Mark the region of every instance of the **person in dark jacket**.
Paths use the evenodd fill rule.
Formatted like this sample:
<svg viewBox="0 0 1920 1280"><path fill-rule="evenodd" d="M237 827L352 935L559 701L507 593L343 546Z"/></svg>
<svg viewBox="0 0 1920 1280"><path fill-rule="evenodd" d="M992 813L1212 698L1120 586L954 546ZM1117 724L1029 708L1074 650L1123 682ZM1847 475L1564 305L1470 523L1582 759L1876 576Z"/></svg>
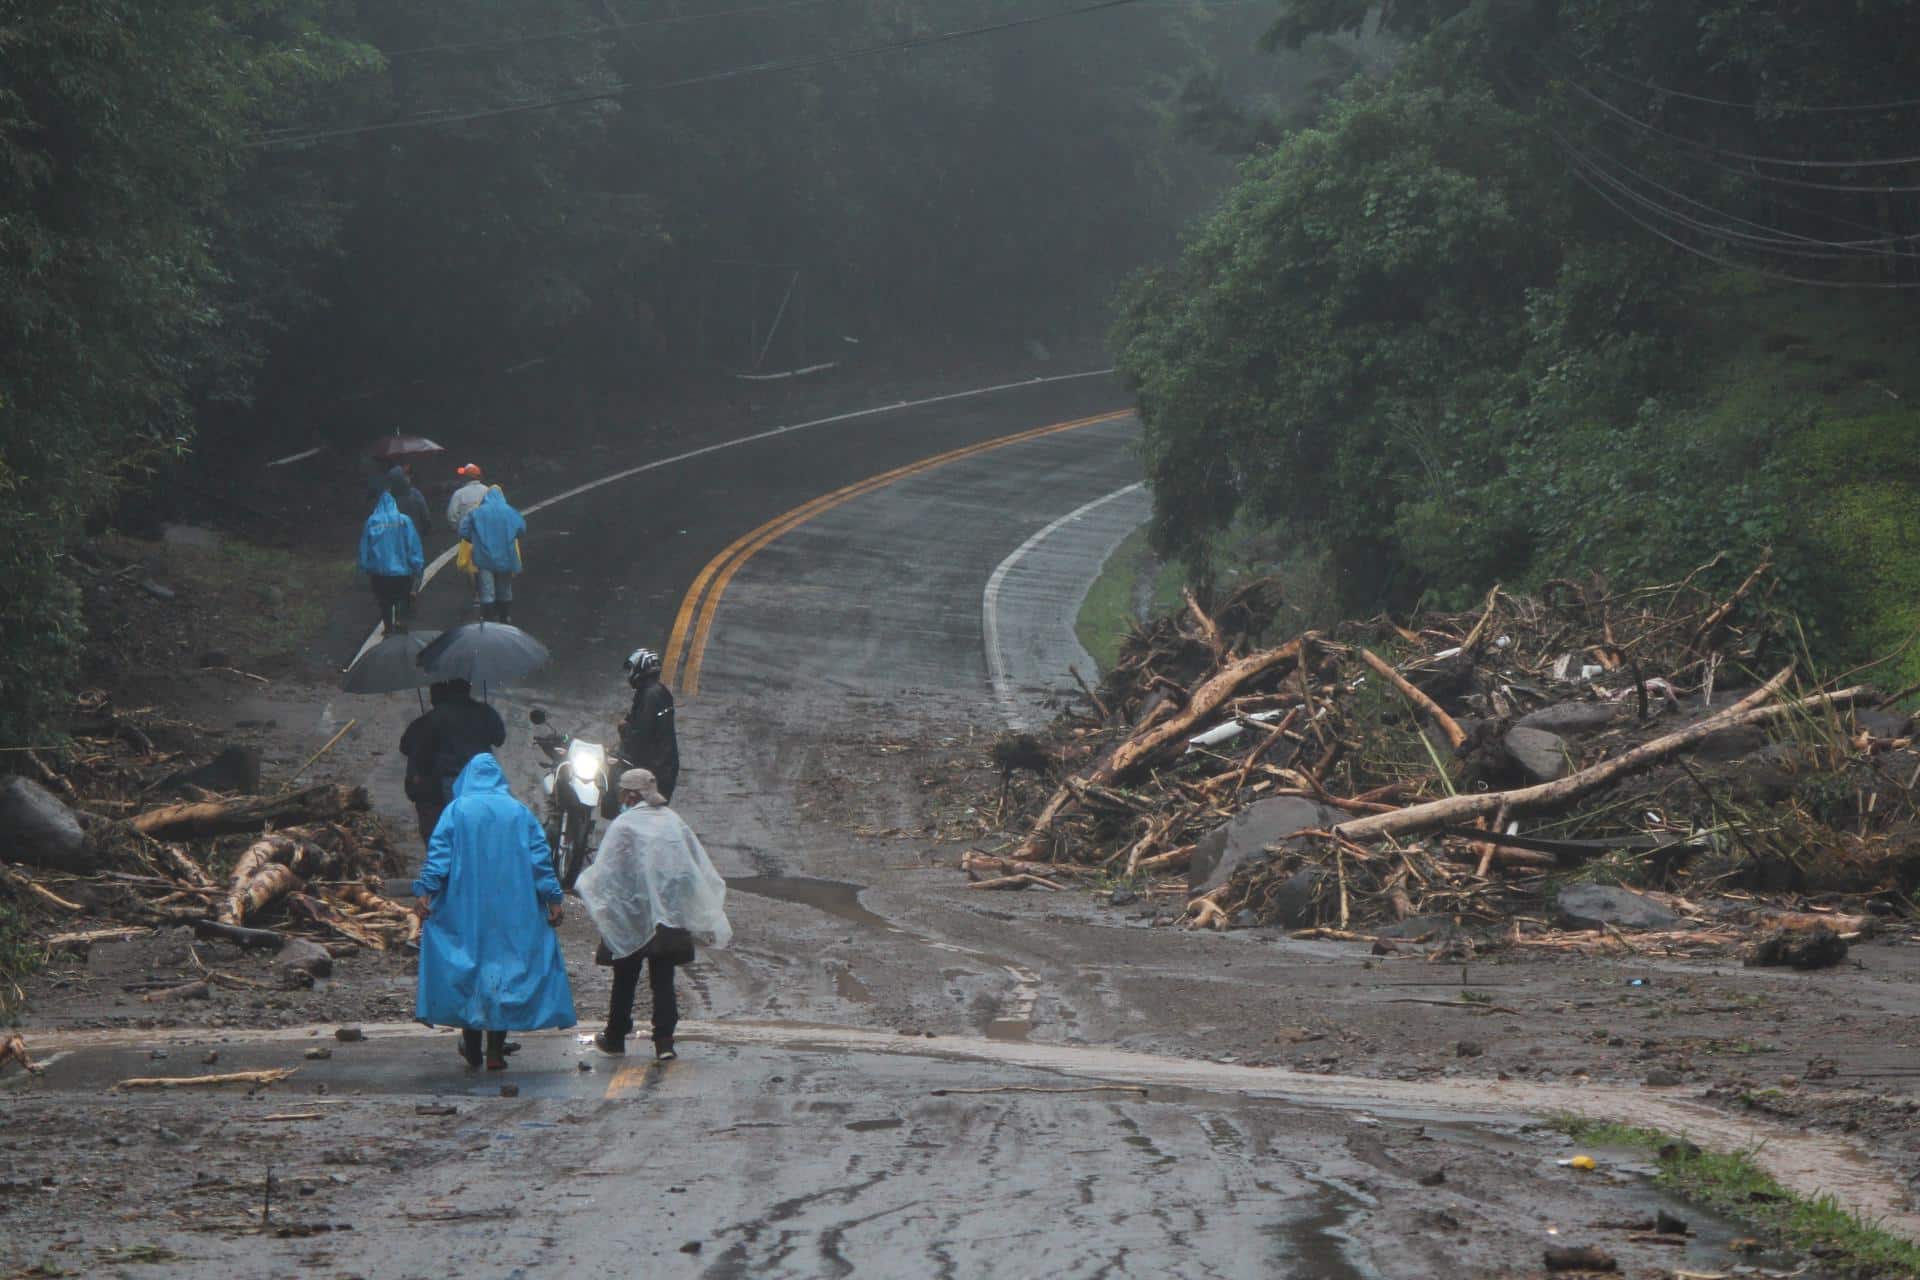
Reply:
<svg viewBox="0 0 1920 1280"><path fill-rule="evenodd" d="M674 792L680 767L675 724L673 695L661 680L662 660L657 653L644 647L631 652L623 665L634 694L628 716L620 722L619 731L623 757L630 767L645 769L652 773L661 793L670 801Z"/></svg>
<svg viewBox="0 0 1920 1280"><path fill-rule="evenodd" d="M457 679L435 683L430 689L432 709L412 722L404 733L399 746L407 762L405 792L415 805L423 840L429 840L443 810L452 798L454 783L472 757L505 743L504 722L494 709L472 698L469 682Z"/></svg>
<svg viewBox="0 0 1920 1280"><path fill-rule="evenodd" d="M386 479L387 490L393 497L401 512L413 520L417 534L424 545L430 531L430 510L425 496L413 483L411 476L403 465L394 465L389 469Z"/></svg>
<svg viewBox="0 0 1920 1280"><path fill-rule="evenodd" d="M383 631L388 635L400 628L399 611L411 597L415 578L424 568L424 554L414 523L400 512L391 493L382 493L364 525L358 552L358 568L368 574L380 610Z"/></svg>

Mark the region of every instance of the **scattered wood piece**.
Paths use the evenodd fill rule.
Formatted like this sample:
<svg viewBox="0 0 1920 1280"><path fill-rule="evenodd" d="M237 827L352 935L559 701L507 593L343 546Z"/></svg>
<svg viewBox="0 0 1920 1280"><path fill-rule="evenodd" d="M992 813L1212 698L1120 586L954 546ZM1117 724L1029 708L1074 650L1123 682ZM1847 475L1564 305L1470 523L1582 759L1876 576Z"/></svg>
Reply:
<svg viewBox="0 0 1920 1280"><path fill-rule="evenodd" d="M119 1089L162 1089L212 1087L240 1084L263 1086L279 1082L296 1073L299 1068L280 1068L178 1077L135 1077L120 1081L115 1087Z"/></svg>
<svg viewBox="0 0 1920 1280"><path fill-rule="evenodd" d="M1363 647L1357 652L1366 664L1389 681L1401 694L1429 717L1446 737L1450 745L1457 751L1466 743L1466 734L1459 724L1430 697L1412 684L1396 668Z"/></svg>
<svg viewBox="0 0 1920 1280"><path fill-rule="evenodd" d="M998 1086L938 1088L929 1091L931 1096L938 1097L1003 1093L1065 1094L1089 1092L1126 1092L1148 1097L1149 1091L1145 1086L1119 1084L1087 1084L1074 1086L1002 1085Z"/></svg>
<svg viewBox="0 0 1920 1280"><path fill-rule="evenodd" d="M34 1063L29 1054L23 1037L16 1033L0 1034L0 1071L10 1063L18 1062L27 1073L37 1075L45 1069Z"/></svg>
<svg viewBox="0 0 1920 1280"><path fill-rule="evenodd" d="M176 1000L199 999L208 999L211 995L209 984L203 979L150 992L142 996L142 1003L158 1003Z"/></svg>
<svg viewBox="0 0 1920 1280"><path fill-rule="evenodd" d="M282 826L333 819L370 807L365 789L335 784L322 784L284 795L168 805L138 815L130 821L136 830L151 836L202 837L258 830L269 825Z"/></svg>
<svg viewBox="0 0 1920 1280"><path fill-rule="evenodd" d="M31 878L0 863L0 879L49 905L70 913L80 913L86 909L81 905L52 892Z"/></svg>

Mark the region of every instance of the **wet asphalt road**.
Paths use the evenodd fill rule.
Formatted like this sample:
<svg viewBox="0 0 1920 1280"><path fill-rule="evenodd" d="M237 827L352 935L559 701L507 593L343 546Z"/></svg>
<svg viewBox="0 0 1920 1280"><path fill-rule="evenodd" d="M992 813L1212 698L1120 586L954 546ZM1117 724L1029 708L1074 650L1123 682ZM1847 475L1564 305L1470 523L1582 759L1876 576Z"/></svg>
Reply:
<svg viewBox="0 0 1920 1280"><path fill-rule="evenodd" d="M1182 1026L1191 1011L1145 1002L1106 972L1083 971L1037 919L979 911L946 873L896 873L865 848L805 818L851 757L892 752L896 738L990 733L1001 723L984 652L983 595L998 566L1055 520L1139 479L1124 418L970 456L826 506L738 566L713 610L698 693L681 702L686 773L678 803L731 879L736 946L689 971L682 991L697 1025L672 1066L605 1060L567 1035L532 1035L504 1078L465 1073L447 1035L399 1027L309 1063L294 1050L323 1038L199 1032L180 1040L179 1062L217 1043L222 1071L299 1064L301 1074L254 1099L107 1095L99 1132L188 1132L144 1170L153 1202L116 1216L121 1247L163 1237L182 1260L143 1264L141 1275L503 1276L665 1273L690 1276L1399 1276L1508 1274L1537 1264L1541 1247L1601 1217L1649 1217L1658 1200L1631 1169L1578 1185L1554 1164L1564 1151L1486 1119L1471 1084L1442 1106L1421 1097L1365 1115L1393 1086L1355 1080L1311 1107L1259 1088L1259 1069L1104 1060L1086 1033L1100 1026ZM688 588L737 536L825 494L925 457L1116 408L1118 391L1098 378L913 409L780 436L626 480L539 513L526 543L530 570L515 617L554 646L555 665L499 700L511 716L538 700L568 727L610 723L625 701L618 660L636 643L663 647ZM240 1162L234 1185L263 1157L316 1190L282 1214L344 1229L282 1241L211 1211L192 1235L179 1235L177 1205L221 1158ZM36 1108L156 1069L136 1036L75 1051ZM605 989L583 921L570 919L564 936L587 1029ZM1730 1232L1695 1215L1697 1239L1643 1257L1712 1271ZM333 1182L323 1145L387 1150L391 1163ZM1045 560L1055 577L1088 576L1112 530ZM451 577L428 592L422 625L457 621L464 605ZM533 796L533 757L517 730L505 756L522 796ZM370 733L397 737L406 705L360 706ZM402 812L390 760L368 774L382 807ZM1119 937L1110 965L1174 965ZM895 1032L956 1024L985 1038L965 1044ZM882 811L906 802L883 794L855 797ZM1145 1078L1146 1092L1086 1087Z"/></svg>

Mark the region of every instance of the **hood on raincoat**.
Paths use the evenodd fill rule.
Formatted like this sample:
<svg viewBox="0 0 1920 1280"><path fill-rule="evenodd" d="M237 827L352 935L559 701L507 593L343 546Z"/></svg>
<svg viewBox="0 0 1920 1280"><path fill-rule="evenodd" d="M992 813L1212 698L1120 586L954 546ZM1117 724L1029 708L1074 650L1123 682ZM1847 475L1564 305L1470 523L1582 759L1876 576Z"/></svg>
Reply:
<svg viewBox="0 0 1920 1280"><path fill-rule="evenodd" d="M381 493L364 525L358 552L358 568L369 575L393 577L411 576L424 568L424 556L418 532L413 520L402 514L390 493Z"/></svg>
<svg viewBox="0 0 1920 1280"><path fill-rule="evenodd" d="M525 519L506 500L502 490L495 485L487 493L482 502L462 519L459 530L460 538L473 544L472 559L478 568L496 572L519 573L522 567L517 542L526 529Z"/></svg>
<svg viewBox="0 0 1920 1280"><path fill-rule="evenodd" d="M650 941L659 926L684 928L706 947L725 948L733 933L724 911L725 885L693 831L670 808L641 805L625 811L608 826L593 862L579 877L575 887L615 959L631 955Z"/></svg>
<svg viewBox="0 0 1920 1280"><path fill-rule="evenodd" d="M489 751L474 755L454 783L454 797L435 827L414 893L431 901L431 911L421 931L416 1017L427 1024L490 1030L528 1030L575 1025L575 1008L554 928L547 923L544 905L561 902L562 895L543 830L533 812L513 797L497 759Z"/></svg>

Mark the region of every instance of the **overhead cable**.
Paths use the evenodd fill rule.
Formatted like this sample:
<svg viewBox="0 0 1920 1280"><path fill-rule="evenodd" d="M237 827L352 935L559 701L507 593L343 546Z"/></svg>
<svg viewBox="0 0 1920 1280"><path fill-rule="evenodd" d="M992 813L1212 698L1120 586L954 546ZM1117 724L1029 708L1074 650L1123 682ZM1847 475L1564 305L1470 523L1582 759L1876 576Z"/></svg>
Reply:
<svg viewBox="0 0 1920 1280"><path fill-rule="evenodd" d="M659 92L813 68L856 59L906 51L1113 10L1141 2L1137 0L1097 0L1093 3L1065 10L794 59L769 61L671 81L618 85L608 89L493 108L275 136L264 136L244 145L253 148L290 146L339 138L479 121L618 99L639 94Z"/></svg>
<svg viewBox="0 0 1920 1280"><path fill-rule="evenodd" d="M670 15L624 22L611 22L598 25L488 40L449 43L380 51L388 59L444 53L489 51L565 39L580 38L716 19L739 17L769 12L817 6L830 0L781 0L777 2L723 10Z"/></svg>
<svg viewBox="0 0 1920 1280"><path fill-rule="evenodd" d="M1814 106L1798 104L1741 102L1687 92L1628 76L1602 64L1581 62L1581 66L1623 83L1649 91L1687 101L1758 113L1771 110L1794 114L1863 114L1920 108L1920 98L1915 98L1873 103Z"/></svg>
<svg viewBox="0 0 1920 1280"><path fill-rule="evenodd" d="M1568 88L1613 115L1641 130L1667 139L1679 145L1724 157L1756 164L1768 164L1794 168L1828 170L1920 166L1920 156L1834 160L1806 160L1739 152L1690 139L1660 128L1621 108L1573 78L1540 63L1551 74L1558 74Z"/></svg>

